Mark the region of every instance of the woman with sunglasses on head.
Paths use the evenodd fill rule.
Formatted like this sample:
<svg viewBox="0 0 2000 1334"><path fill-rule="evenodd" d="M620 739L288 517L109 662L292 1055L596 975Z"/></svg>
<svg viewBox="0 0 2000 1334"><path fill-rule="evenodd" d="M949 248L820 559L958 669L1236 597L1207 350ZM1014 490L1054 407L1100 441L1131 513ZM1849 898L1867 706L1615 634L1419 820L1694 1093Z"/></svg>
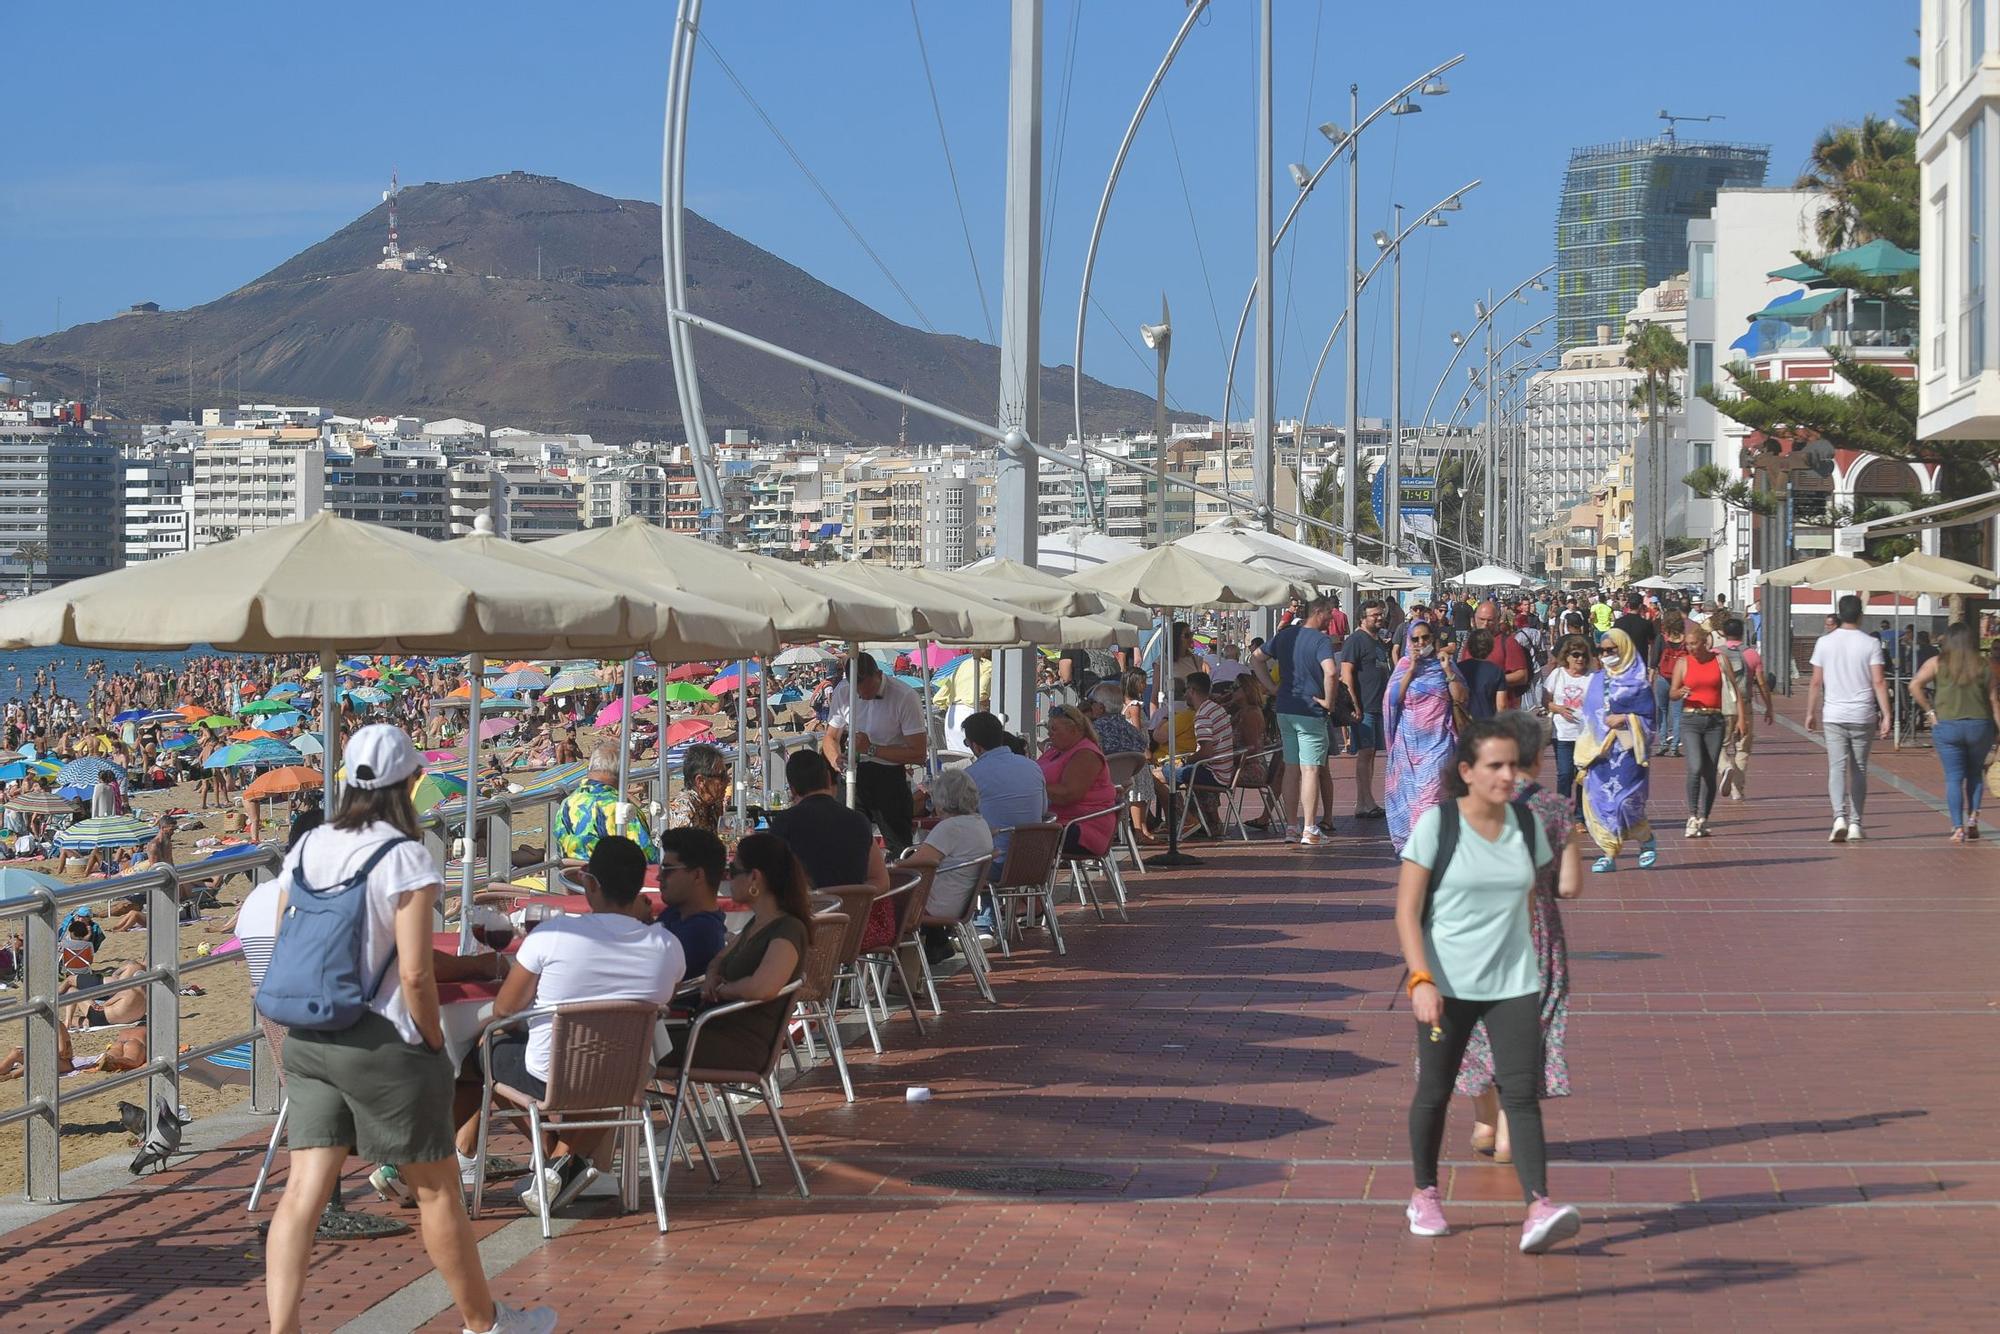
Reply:
<svg viewBox="0 0 2000 1334"><path fill-rule="evenodd" d="M1385 807L1390 838L1400 853L1419 817L1441 800L1446 768L1458 738L1457 712L1464 709L1470 696L1468 685L1448 653L1441 651L1440 627L1420 621L1409 625L1406 654L1394 670L1383 703L1383 726L1389 742L1384 774Z"/></svg>
<svg viewBox="0 0 2000 1334"><path fill-rule="evenodd" d="M1583 732L1582 709L1588 685L1594 674L1595 652L1589 640L1580 634L1568 634L1557 645L1556 659L1547 672L1544 682L1546 707L1553 723L1557 793L1567 801L1573 798L1576 769L1575 758L1576 744Z"/></svg>
<svg viewBox="0 0 2000 1334"><path fill-rule="evenodd" d="M1595 873L1615 872L1617 855L1628 840L1640 843L1640 868L1651 868L1657 860L1657 848L1646 811L1649 789L1649 762L1657 714L1655 696L1645 667L1626 632L1614 628L1598 636L1599 669L1586 688L1583 710L1583 732L1576 745L1575 760L1584 775L1582 810L1587 828L1603 853L1591 866Z"/></svg>
<svg viewBox="0 0 2000 1334"><path fill-rule="evenodd" d="M770 1002L802 972L807 949L811 911L807 874L787 843L774 833L753 833L743 837L727 867L729 897L753 914L729 947L708 966L700 996L705 1007L743 1001ZM701 1067L711 1069L761 1070L789 1006L781 1003L721 1016L703 1029L699 1053ZM684 1056L684 1030L676 1030L675 1045L663 1065L678 1068Z"/></svg>

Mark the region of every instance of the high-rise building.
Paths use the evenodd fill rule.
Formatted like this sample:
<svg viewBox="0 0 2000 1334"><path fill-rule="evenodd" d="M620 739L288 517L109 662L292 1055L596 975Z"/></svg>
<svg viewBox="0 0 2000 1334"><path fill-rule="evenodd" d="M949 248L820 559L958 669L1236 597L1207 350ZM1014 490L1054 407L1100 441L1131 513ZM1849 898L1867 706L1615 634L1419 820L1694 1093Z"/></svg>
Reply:
<svg viewBox="0 0 2000 1334"><path fill-rule="evenodd" d="M122 461L116 443L76 426L0 425L0 577L12 588L41 587L118 569L122 556Z"/></svg>
<svg viewBox="0 0 2000 1334"><path fill-rule="evenodd" d="M1651 140L1630 140L1573 150L1563 182L1556 231L1558 346L1564 351L1593 344L1598 325L1621 331L1639 292L1686 267L1687 223L1708 214L1721 187L1763 185L1768 162L1769 146L1682 141L1666 136Z"/></svg>
<svg viewBox="0 0 2000 1334"><path fill-rule="evenodd" d="M192 458L189 453L163 452L154 457L126 458L123 463L123 540L124 564L130 565L183 552L191 548L190 512L187 493L193 474Z"/></svg>
<svg viewBox="0 0 2000 1334"><path fill-rule="evenodd" d="M205 431L203 441L193 450L193 472L189 487L190 541L198 548L268 528L309 519L322 509L325 495L326 454L318 427L256 429L217 428Z"/></svg>

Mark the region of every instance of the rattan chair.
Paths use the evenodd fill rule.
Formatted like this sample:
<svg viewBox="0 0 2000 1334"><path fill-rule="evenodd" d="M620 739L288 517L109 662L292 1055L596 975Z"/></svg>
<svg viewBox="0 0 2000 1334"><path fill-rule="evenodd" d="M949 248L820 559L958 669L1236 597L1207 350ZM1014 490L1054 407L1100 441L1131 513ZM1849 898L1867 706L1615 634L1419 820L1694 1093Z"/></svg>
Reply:
<svg viewBox="0 0 2000 1334"><path fill-rule="evenodd" d="M938 866L934 875L976 867L978 871L963 910L955 917L934 916L926 911L920 915L919 928L948 928L953 930L967 961L968 968L985 1000L991 1004L998 1004L987 979L987 963L973 922L991 874L993 854L989 852L979 857ZM934 975L920 937L918 951L927 992L934 1014L943 1015Z"/></svg>
<svg viewBox="0 0 2000 1334"><path fill-rule="evenodd" d="M1042 908L1058 955L1067 953L1054 907L1053 878L1063 839L1063 825L1051 822L1017 825L1010 830L1007 852L998 875L989 878L987 893L995 908L995 935L1004 955L1011 957L1010 937L1014 928L1014 903L1024 901Z"/></svg>
<svg viewBox="0 0 2000 1334"><path fill-rule="evenodd" d="M732 1089L761 1100L771 1118L779 1141L794 1174L801 1198L811 1198L809 1189L782 1119L775 1073L784 1050L788 1027L781 1017L762 1067L755 1070L706 1067L699 1064L703 1032L717 1019L767 1006L778 1007L779 1016L787 1015L802 983L794 980L769 1001L732 1001L697 1014L686 1035L683 1064L675 1075L673 1093L667 1093L657 1076L645 1091L648 1111L657 1106L667 1113L669 1129L665 1159L671 1162L684 1120L692 1123L695 1113L689 1094L705 1086L717 1090L717 1102L729 1121L753 1187L763 1184L740 1118L728 1094Z"/></svg>
<svg viewBox="0 0 2000 1334"><path fill-rule="evenodd" d="M873 902L882 891L871 885L839 885L814 890L818 894L837 898L848 921L836 969L833 998L837 1012L841 989L847 989L861 1012L872 1049L879 1055L882 1047L872 1004L858 961Z"/></svg>
<svg viewBox="0 0 2000 1334"><path fill-rule="evenodd" d="M834 994L837 987L836 975L851 920L843 913L828 912L814 915L810 940L797 997L796 1020L802 1021L807 1042L811 1043L815 1024L823 1031L847 1101L852 1102L855 1096L839 1034Z"/></svg>
<svg viewBox="0 0 2000 1334"><path fill-rule="evenodd" d="M477 1164L472 1196L472 1217L480 1215L485 1184L487 1149L491 1120L496 1116L527 1120L533 1157L531 1182L538 1188L544 1180L546 1153L542 1132L642 1127L658 1228L667 1231L662 1167L644 1094L654 1075L653 1043L660 1007L649 1001L576 1001L549 1007L538 1007L492 1020L482 1029L478 1046L484 1083L478 1123ZM538 1018L549 1019L551 1064L543 1098L495 1081L491 1061L494 1036ZM536 1188L543 1239L552 1237L548 1191Z"/></svg>

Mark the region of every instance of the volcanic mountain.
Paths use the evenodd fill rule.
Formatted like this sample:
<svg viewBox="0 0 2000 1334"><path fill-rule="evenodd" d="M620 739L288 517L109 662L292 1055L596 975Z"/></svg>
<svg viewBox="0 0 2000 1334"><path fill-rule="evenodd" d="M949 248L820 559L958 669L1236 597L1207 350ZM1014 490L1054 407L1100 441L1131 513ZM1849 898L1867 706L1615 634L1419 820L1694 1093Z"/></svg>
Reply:
<svg viewBox="0 0 2000 1334"><path fill-rule="evenodd" d="M493 425L590 432L605 440L680 438L680 418L668 359L658 204L605 197L551 177L516 172L467 182L406 187L396 199L401 235L447 263L449 272L397 272L375 268L388 225L382 205L261 277L214 301L185 311L139 312L0 347L0 369L27 377L51 398L102 383L108 407L122 417L161 420L186 414L190 368L197 405L238 393L243 401L311 403L335 412L469 417ZM686 218L691 310L985 421L995 414L999 351L994 345L904 326L690 211ZM747 426L767 438L887 441L896 438L902 411L891 403L712 336L696 335L704 405L710 430ZM1146 429L1152 418L1148 396L1085 378L1083 401L1088 430ZM1069 370L1044 368L1040 378L1045 436L1060 439L1071 419ZM930 440L958 438L961 431L912 415L911 435Z"/></svg>

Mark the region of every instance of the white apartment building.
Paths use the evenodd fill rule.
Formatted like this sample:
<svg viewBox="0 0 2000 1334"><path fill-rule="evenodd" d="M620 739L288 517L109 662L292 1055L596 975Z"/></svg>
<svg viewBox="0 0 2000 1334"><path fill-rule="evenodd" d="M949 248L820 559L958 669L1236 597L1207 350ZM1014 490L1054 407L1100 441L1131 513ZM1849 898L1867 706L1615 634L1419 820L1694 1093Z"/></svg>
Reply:
<svg viewBox="0 0 2000 1334"><path fill-rule="evenodd" d="M1921 11L1921 127L1917 146L1922 190L1920 301L1923 322L1918 431L1921 438L2000 438L2000 299L2000 256L1992 230L2000 202L2000 51L1995 51L1998 0L1923 0Z"/></svg>
<svg viewBox="0 0 2000 1334"><path fill-rule="evenodd" d="M447 522L452 537L464 536L475 531L475 521L483 515L492 522L494 532L502 536L509 536L506 524L506 484L504 476L488 459L467 458L455 461L449 466L446 476Z"/></svg>
<svg viewBox="0 0 2000 1334"><path fill-rule="evenodd" d="M637 517L656 525L665 526L667 521L669 488L666 469L655 463L628 463L601 468L588 474L583 482L583 526L591 528L612 526L626 517Z"/></svg>
<svg viewBox="0 0 2000 1334"><path fill-rule="evenodd" d="M1767 351L1751 316L1778 298L1799 291L1799 282L1769 276L1794 263L1796 253L1817 251L1816 224L1827 203L1825 196L1809 190L1743 187L1719 189L1712 211L1688 223L1689 275L1686 321L1689 373L1682 421L1688 468L1713 463L1736 475L1748 431L1698 396L1700 388L1717 383L1728 394L1731 383L1723 368L1735 362L1752 362ZM1745 606L1758 569L1753 550L1753 516L1680 491L1688 512L1685 532L1710 546L1706 586L1729 594L1732 606ZM1802 362L1793 374L1807 374Z"/></svg>
<svg viewBox="0 0 2000 1334"><path fill-rule="evenodd" d="M314 516L325 505L325 451L317 428L278 428L262 429L219 428L208 431L193 452L192 475L188 490L190 541L196 547Z"/></svg>
<svg viewBox="0 0 2000 1334"><path fill-rule="evenodd" d="M182 453L150 458L126 458L123 464L123 562L130 565L179 553L191 548L191 530L188 492L193 472L192 455Z"/></svg>
<svg viewBox="0 0 2000 1334"><path fill-rule="evenodd" d="M393 449L368 445L364 438L361 444L334 446L326 455L325 506L340 517L372 523L433 540L444 540L451 532L446 460L443 452L432 449Z"/></svg>

